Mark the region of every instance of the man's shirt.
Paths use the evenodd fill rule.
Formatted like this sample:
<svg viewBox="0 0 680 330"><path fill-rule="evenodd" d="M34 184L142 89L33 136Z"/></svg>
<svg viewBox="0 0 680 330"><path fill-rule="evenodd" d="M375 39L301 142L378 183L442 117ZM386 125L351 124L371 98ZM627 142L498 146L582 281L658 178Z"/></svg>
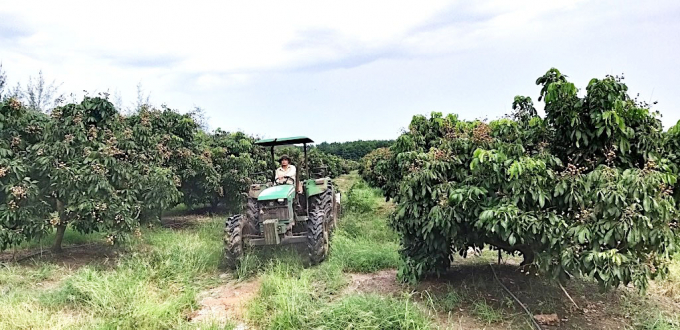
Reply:
<svg viewBox="0 0 680 330"><path fill-rule="evenodd" d="M292 165L288 165L286 169L284 171L283 167L279 167L276 171L276 181L279 183L285 183L283 182L291 183L295 181L296 172L296 168ZM285 175L293 179L292 180L288 180L284 179Z"/></svg>

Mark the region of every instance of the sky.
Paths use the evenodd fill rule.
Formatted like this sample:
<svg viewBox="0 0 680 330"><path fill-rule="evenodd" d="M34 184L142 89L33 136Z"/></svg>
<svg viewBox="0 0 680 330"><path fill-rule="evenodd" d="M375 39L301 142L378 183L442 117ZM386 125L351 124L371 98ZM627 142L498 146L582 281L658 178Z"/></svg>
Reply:
<svg viewBox="0 0 680 330"><path fill-rule="evenodd" d="M198 107L204 109L209 129L238 130L266 138L305 135L318 142L396 138L415 114L456 113L464 119L496 119L509 112L515 94L529 96L536 101L540 89L534 81L552 67L556 67L583 90L590 79L623 74L631 95L650 102L659 101L652 109L660 111L666 129L680 120L680 60L680 2L675 0L639 1L574 0L414 1L208 1L140 0L132 1L0 0L0 60L11 84L24 83L41 69L45 77L60 84L60 92L78 95L108 92L127 108L136 103L138 84L156 107L164 104L183 113Z"/></svg>

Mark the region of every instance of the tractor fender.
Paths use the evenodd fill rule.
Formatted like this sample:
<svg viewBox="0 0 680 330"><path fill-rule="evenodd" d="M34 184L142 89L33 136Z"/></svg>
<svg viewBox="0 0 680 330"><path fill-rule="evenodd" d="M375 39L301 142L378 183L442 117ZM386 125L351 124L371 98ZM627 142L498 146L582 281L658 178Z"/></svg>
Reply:
<svg viewBox="0 0 680 330"><path fill-rule="evenodd" d="M249 187L249 192L248 190L247 196L250 198L257 199L261 192L267 188L268 187L264 184L251 184Z"/></svg>
<svg viewBox="0 0 680 330"><path fill-rule="evenodd" d="M330 178L321 178L319 179L313 179L305 180L304 184L305 188L304 190L307 197L318 195L322 193L328 189L331 189L331 183Z"/></svg>

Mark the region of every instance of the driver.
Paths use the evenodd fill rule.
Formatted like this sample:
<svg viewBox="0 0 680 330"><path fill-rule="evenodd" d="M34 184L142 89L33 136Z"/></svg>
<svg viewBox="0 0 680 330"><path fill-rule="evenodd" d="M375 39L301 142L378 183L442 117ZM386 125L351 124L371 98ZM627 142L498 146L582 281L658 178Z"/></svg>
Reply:
<svg viewBox="0 0 680 330"><path fill-rule="evenodd" d="M296 170L295 166L290 164L290 159L287 155L283 155L279 160L281 166L276 170L276 175L275 180L277 184L295 184Z"/></svg>

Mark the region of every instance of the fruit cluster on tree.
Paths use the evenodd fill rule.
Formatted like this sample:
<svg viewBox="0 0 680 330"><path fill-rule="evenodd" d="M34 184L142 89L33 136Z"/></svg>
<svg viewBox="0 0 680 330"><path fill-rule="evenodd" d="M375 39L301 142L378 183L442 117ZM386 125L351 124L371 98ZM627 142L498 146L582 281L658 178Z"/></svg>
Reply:
<svg viewBox="0 0 680 330"><path fill-rule="evenodd" d="M407 131L387 150L376 151L363 159L362 175L372 184L381 187L397 204L390 220L391 226L401 235L403 265L399 273L403 280L415 281L427 274L446 270L455 254L465 256L470 247L492 246L510 253L519 252L525 257L522 265L563 280L575 275L584 275L595 279L605 288L632 283L644 291L649 279L666 274L668 262L678 250L677 178L680 148L680 128L675 127L664 133L658 114L649 110L649 105L629 96L621 78L612 76L590 80L583 97L579 97L577 88L556 69L552 69L536 81L542 88L539 99L545 101L545 117L539 117L529 97L515 97L511 116L489 122L461 120L455 115L414 116Z"/></svg>

